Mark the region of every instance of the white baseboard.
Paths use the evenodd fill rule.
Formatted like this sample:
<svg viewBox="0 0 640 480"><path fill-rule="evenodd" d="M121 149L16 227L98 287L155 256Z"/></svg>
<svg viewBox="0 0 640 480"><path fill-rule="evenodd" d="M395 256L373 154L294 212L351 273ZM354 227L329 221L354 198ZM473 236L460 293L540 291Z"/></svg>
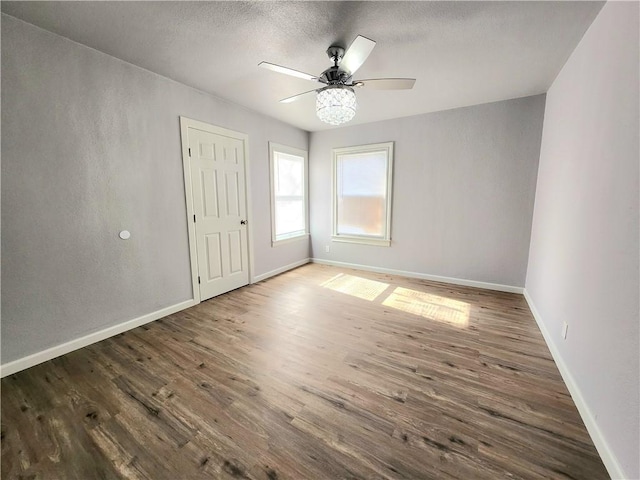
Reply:
<svg viewBox="0 0 640 480"><path fill-rule="evenodd" d="M18 372L65 354L92 344L153 321L195 305L194 299L185 301L162 309L101 330L70 341L7 363L0 366L0 377L4 377Z"/></svg>
<svg viewBox="0 0 640 480"><path fill-rule="evenodd" d="M455 278L432 275L416 272L407 271L377 267L341 262L325 260L312 257L311 262L321 264L374 272L391 274L414 278L458 285L474 287L491 290L522 294L523 288L519 287Z"/></svg>
<svg viewBox="0 0 640 480"><path fill-rule="evenodd" d="M312 261L308 258L301 260L262 274L254 276L251 283L256 283L266 279L277 275L306 264Z"/></svg>
<svg viewBox="0 0 640 480"><path fill-rule="evenodd" d="M527 290L524 289L523 294L534 317L556 364L591 438L611 478L615 480L620 479L627 479L620 465L602 433L591 411L569 369L555 344L551 335L543 321Z"/></svg>
<svg viewBox="0 0 640 480"><path fill-rule="evenodd" d="M197 303L191 299L107 328L50 348L7 363L0 366L0 378L13 374L52 359L137 327L190 307ZM251 282L255 283L308 263L311 259L307 258L254 277Z"/></svg>

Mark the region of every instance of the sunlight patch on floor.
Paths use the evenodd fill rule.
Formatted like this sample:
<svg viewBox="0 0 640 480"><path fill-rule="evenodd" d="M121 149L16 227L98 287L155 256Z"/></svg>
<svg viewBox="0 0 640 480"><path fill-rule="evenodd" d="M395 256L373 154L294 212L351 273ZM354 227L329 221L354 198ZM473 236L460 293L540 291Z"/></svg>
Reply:
<svg viewBox="0 0 640 480"><path fill-rule="evenodd" d="M443 322L462 328L468 327L469 321L470 306L468 303L440 296L401 287L398 287L384 300L383 305L432 320Z"/></svg>
<svg viewBox="0 0 640 480"><path fill-rule="evenodd" d="M389 287L389 284L341 273L335 276L329 280L321 284L322 287L353 296L364 300L373 301Z"/></svg>

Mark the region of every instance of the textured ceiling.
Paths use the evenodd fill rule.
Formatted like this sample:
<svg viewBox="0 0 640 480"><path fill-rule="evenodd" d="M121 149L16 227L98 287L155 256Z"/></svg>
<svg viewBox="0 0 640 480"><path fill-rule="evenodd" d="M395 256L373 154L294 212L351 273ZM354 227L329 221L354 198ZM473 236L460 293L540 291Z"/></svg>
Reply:
<svg viewBox="0 0 640 480"><path fill-rule="evenodd" d="M332 44L348 45L359 34L375 40L378 45L354 78L411 77L418 79L414 89L407 91L357 91L359 109L351 125L531 95L546 92L564 63L602 6L604 2L481 2L270 2L266 1L244 2L3 2L1 6L3 12L157 73L310 131L330 128L315 117L315 98L312 94L292 104L279 104L280 99L315 88L317 84L258 68L258 63L263 60L318 75L331 64L324 51Z"/></svg>

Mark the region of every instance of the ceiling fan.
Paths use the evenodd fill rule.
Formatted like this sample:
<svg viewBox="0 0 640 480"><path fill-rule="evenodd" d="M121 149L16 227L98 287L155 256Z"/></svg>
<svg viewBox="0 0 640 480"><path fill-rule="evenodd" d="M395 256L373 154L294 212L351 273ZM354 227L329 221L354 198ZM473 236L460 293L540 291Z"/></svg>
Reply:
<svg viewBox="0 0 640 480"><path fill-rule="evenodd" d="M335 45L329 47L326 52L333 64L318 76L311 75L300 71L267 62L261 62L258 66L296 77L320 83L324 86L280 100L281 103L290 103L309 93L317 92L316 101L316 112L321 121L334 125L348 122L354 117L357 106L354 88L364 88L384 90L412 89L416 80L409 78L384 78L355 80L351 78L369 56L377 42L359 35L352 43L346 51L343 47Z"/></svg>

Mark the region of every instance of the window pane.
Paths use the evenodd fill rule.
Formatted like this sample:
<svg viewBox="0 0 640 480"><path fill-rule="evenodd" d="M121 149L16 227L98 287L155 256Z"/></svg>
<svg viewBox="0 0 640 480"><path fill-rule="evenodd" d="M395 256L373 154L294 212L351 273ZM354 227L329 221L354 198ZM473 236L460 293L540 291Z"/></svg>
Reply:
<svg viewBox="0 0 640 480"><path fill-rule="evenodd" d="M285 153L272 147L273 201L273 240L278 241L306 234L306 194L305 190L306 184L306 158L303 152L299 155L297 151ZM286 150L293 150L287 147L282 147Z"/></svg>
<svg viewBox="0 0 640 480"><path fill-rule="evenodd" d="M276 155L276 196L289 195L295 195L299 196L303 195L304 183L304 177L303 166L304 158L277 152Z"/></svg>
<svg viewBox="0 0 640 480"><path fill-rule="evenodd" d="M384 196L386 193L386 182L387 178L386 169L387 162L386 157L386 152L374 152L358 154L351 154L341 155L338 160L339 164L339 181L341 181L340 189L343 194L352 196L365 195Z"/></svg>
<svg viewBox="0 0 640 480"><path fill-rule="evenodd" d="M359 235L367 235L384 237L384 228L386 219L385 212L385 201L384 197L347 196L338 200L338 234Z"/></svg>
<svg viewBox="0 0 640 480"><path fill-rule="evenodd" d="M276 236L279 236L298 232L303 233L305 232L304 202L302 196L298 199L276 199L275 205L276 231Z"/></svg>
<svg viewBox="0 0 640 480"><path fill-rule="evenodd" d="M337 234L358 235L385 237L386 233L387 156L385 151L356 154L349 154L338 156L337 171Z"/></svg>

